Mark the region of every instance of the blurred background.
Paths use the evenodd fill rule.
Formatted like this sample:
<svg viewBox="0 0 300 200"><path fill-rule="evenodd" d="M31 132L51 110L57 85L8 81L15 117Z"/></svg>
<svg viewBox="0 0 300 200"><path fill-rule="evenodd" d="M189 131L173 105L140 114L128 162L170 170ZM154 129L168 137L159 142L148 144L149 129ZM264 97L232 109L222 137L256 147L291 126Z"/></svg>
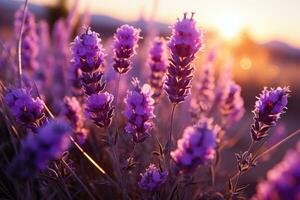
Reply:
<svg viewBox="0 0 300 200"><path fill-rule="evenodd" d="M171 32L170 26L185 12L196 12L195 17L201 29L205 30L205 46L195 64L196 68L200 67L202 58L209 49L217 49L218 57L216 64L216 71L228 64L232 67L234 78L241 86L247 112L241 125L245 124L246 128L242 128L245 133L245 139L235 148L224 153L232 153L242 150L240 146L246 145L249 140L248 128L252 120L251 110L253 109L255 98L265 86L272 87L290 85L292 93L288 106L288 112L282 116L280 127L272 132L280 131L288 134L300 126L300 11L300 0L283 1L279 0L221 0L112 0L29 0L29 10L36 15L37 20L44 19L48 21L52 30L54 23L59 18L67 16L70 10L75 13L77 26L81 25L78 21L88 21L94 31L99 32L104 41L108 41L115 31L117 27L125 23L133 25L142 29L142 34L144 38L152 34L158 34L165 37L169 36ZM22 5L24 1L0 0L0 37L1 41L10 40L13 30L14 12ZM260 172L264 174L266 170L280 159L287 148L292 146L296 143L297 138L283 145L269 163L259 167ZM245 182L250 180L257 181L253 175L258 171L252 170ZM141 67L147 67L146 63L140 62ZM234 155L227 162L234 162Z"/></svg>

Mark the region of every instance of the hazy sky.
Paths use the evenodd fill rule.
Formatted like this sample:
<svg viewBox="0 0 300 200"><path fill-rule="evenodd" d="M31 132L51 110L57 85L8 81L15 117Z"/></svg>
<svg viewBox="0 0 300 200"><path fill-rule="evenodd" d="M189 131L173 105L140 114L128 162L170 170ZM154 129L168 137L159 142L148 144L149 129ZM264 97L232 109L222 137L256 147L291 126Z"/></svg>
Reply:
<svg viewBox="0 0 300 200"><path fill-rule="evenodd" d="M242 29L246 29L252 33L258 41L262 41L276 39L282 39L296 46L300 47L300 0L81 0L82 10L85 6L89 6L91 12L104 14L125 20L135 20L143 14L145 18L149 18L153 10L154 1L157 1L158 6L156 13L156 19L164 22L171 23L175 22L177 17L181 17L183 12L188 11L196 11L196 18L199 22L200 26L208 27L217 29L224 35L231 36ZM30 0L34 2L41 2L42 0ZM55 0L43 0L45 2L52 2ZM67 0L66 1L72 2L75 0Z"/></svg>

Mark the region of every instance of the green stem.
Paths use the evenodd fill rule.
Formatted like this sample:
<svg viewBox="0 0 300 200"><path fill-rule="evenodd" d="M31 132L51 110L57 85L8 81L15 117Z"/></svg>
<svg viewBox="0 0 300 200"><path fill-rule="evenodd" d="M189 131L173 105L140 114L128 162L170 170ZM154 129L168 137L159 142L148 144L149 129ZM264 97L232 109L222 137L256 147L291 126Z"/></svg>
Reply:
<svg viewBox="0 0 300 200"><path fill-rule="evenodd" d="M71 141L75 146L82 154L83 156L87 158L90 163L95 167L96 167L98 171L102 173L114 186L117 186L116 182L106 173L104 169L97 164L96 161L89 156L89 154L84 151L81 147L74 139L72 136L69 136L69 138ZM44 104L45 110L47 111L50 116L50 117L54 119L55 118L51 111L50 110L44 102Z"/></svg>
<svg viewBox="0 0 300 200"><path fill-rule="evenodd" d="M26 17L27 11L28 0L25 0L24 8L23 11L23 15L21 27L19 34L18 47L18 75L19 87L22 88L22 60L21 56L22 50L22 37L24 29L24 25Z"/></svg>
<svg viewBox="0 0 300 200"><path fill-rule="evenodd" d="M172 135L173 129L173 125L175 109L177 104L173 104L173 105L170 118L170 129L167 144L166 142L165 157L165 163L166 167L170 173L170 151L173 144L173 140L171 139L173 139Z"/></svg>
<svg viewBox="0 0 300 200"><path fill-rule="evenodd" d="M115 90L115 115L114 132L115 140L114 142L116 143L118 136L117 130L118 130L119 117L118 113L119 115L119 104L118 106L119 102L118 103L119 99L119 90L120 86L121 74L118 74Z"/></svg>
<svg viewBox="0 0 300 200"><path fill-rule="evenodd" d="M70 167L63 159L61 159L63 164L64 164L74 177L79 183L87 193L92 200L95 200L95 198L86 186L80 179L76 174Z"/></svg>

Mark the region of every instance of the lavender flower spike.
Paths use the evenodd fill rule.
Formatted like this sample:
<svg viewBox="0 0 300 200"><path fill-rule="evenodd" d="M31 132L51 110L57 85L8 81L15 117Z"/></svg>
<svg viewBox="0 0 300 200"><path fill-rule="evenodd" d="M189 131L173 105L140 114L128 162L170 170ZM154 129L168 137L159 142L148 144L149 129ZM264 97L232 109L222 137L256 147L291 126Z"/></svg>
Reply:
<svg viewBox="0 0 300 200"><path fill-rule="evenodd" d="M244 102L241 96L241 87L238 85L233 81L229 81L225 86L225 90L221 98L221 101L219 107L222 117L222 127L227 128L232 124L239 121L243 116L245 112L244 106Z"/></svg>
<svg viewBox="0 0 300 200"><path fill-rule="evenodd" d="M33 176L40 170L44 170L50 160L57 159L61 156L63 152L67 150L70 142L69 137L71 133L70 127L64 121L52 120L43 127L39 129L38 134L29 134L26 139L22 142L21 147L20 154L15 157L9 169L10 174L17 178L25 180Z"/></svg>
<svg viewBox="0 0 300 200"><path fill-rule="evenodd" d="M21 51L22 67L27 70L33 71L37 69L38 68L38 64L37 60L38 54L39 49L37 48L39 47L38 42L38 38L36 24L34 15L31 12L27 11L26 13L24 26L23 27L22 42ZM15 13L15 17L14 24L15 34L18 40L18 38L20 33L21 27L23 20L23 7L22 7Z"/></svg>
<svg viewBox="0 0 300 200"><path fill-rule="evenodd" d="M154 164L150 164L149 166L144 173L143 175L141 172L141 179L139 183L140 188L147 191L153 191L157 190L166 182L168 174L168 172L166 171L161 172Z"/></svg>
<svg viewBox="0 0 300 200"><path fill-rule="evenodd" d="M85 93L88 95L96 94L103 90L105 86L105 83L102 83L101 80L103 76L103 72L100 71L100 68L103 63L104 54L102 49L101 40L98 33L92 31L89 27L84 34L79 35L75 38L71 48L72 52L72 58L71 62L73 66L72 65L72 70L77 73L78 73L76 69L80 69L82 72L81 78L81 82L85 90Z"/></svg>
<svg viewBox="0 0 300 200"><path fill-rule="evenodd" d="M165 41L163 38L158 38L157 36L154 41L150 53L149 63L151 70L150 84L154 92L152 97L157 101L160 96L162 92L164 78L166 70L167 62L166 56Z"/></svg>
<svg viewBox="0 0 300 200"><path fill-rule="evenodd" d="M113 95L107 92L103 92L105 93L94 94L88 97L86 101L86 108L87 116L94 121L95 124L100 127L107 127L111 124L113 113L114 108L112 104L114 97Z"/></svg>
<svg viewBox="0 0 300 200"><path fill-rule="evenodd" d="M131 67L131 58L135 53L136 55L136 50L138 41L141 37L139 36L140 32L140 30L126 24L118 28L114 36L114 52L115 56L114 61L115 61L113 67L116 71L117 72L121 74L126 73Z"/></svg>
<svg viewBox="0 0 300 200"><path fill-rule="evenodd" d="M44 111L44 105L43 101L39 98L34 99L26 89L10 89L5 96L5 101L10 110L11 114L16 118L17 123L36 132L37 128L42 125L45 121L46 119Z"/></svg>
<svg viewBox="0 0 300 200"><path fill-rule="evenodd" d="M149 132L153 125L151 119L155 117L154 112L153 114L154 108L154 100L152 97L153 93L150 86L148 84L144 84L141 88L137 79L134 79L132 82L134 89L133 91L128 91L126 97L124 101L126 105L125 109L124 114L128 121L124 131L132 135L133 141L137 143L142 142L149 136Z"/></svg>
<svg viewBox="0 0 300 200"><path fill-rule="evenodd" d="M289 87L277 87L276 89L272 88L271 89L265 88L264 89L258 98L255 105L255 109L253 110L254 116L254 123L251 127L251 133L252 139L256 141L260 140L268 135L267 131L273 126L275 126L282 113L284 113L288 102L288 98L290 94L290 92Z"/></svg>
<svg viewBox="0 0 300 200"><path fill-rule="evenodd" d="M202 118L197 124L193 126L187 127L184 131L182 138L177 141L177 149L171 152L171 156L175 163L178 169L182 171L187 171L192 170L201 164L207 164L208 161L214 159L216 151L217 145L217 135L221 129L217 126L213 126L211 119Z"/></svg>
<svg viewBox="0 0 300 200"><path fill-rule="evenodd" d="M193 19L193 12L191 18L187 18L187 13L185 13L183 19L178 21L173 28L172 35L168 44L171 51L172 57L170 58L170 62L167 73L167 79L165 83L165 89L168 95L171 102L176 104L181 102L185 100L186 96L190 93L190 83L193 76L192 74L193 68L190 63L195 59L195 55L200 49L203 45L202 40L202 33L196 29L196 23Z"/></svg>
<svg viewBox="0 0 300 200"><path fill-rule="evenodd" d="M210 52L208 56L207 60L203 68L202 69L202 74L201 72L199 83L196 89L196 94L194 98L192 99L191 104L191 111L192 117L198 120L201 116L199 115L205 115L207 116L212 107L214 103L215 97L215 81L214 74L215 76L213 63L214 57L214 52Z"/></svg>
<svg viewBox="0 0 300 200"><path fill-rule="evenodd" d="M278 200L282 199L295 200L299 199L300 195L300 190L299 186L300 182L299 168L300 162L299 158L300 156L300 142L295 150L291 150L287 152L283 160L272 169L268 171L266 180L259 183L257 187L257 191L256 195L251 200Z"/></svg>
<svg viewBox="0 0 300 200"><path fill-rule="evenodd" d="M78 100L74 97L65 97L64 100L64 106L63 111L65 116L68 118L71 123L74 133L74 137L78 143L83 144L85 141L88 135L88 130L84 128L83 115L82 107L81 106Z"/></svg>

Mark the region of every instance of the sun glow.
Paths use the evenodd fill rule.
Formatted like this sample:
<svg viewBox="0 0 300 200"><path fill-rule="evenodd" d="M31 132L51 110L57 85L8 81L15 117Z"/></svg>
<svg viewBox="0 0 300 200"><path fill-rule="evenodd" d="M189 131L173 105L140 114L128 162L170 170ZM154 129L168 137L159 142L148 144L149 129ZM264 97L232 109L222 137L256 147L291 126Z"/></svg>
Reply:
<svg viewBox="0 0 300 200"><path fill-rule="evenodd" d="M219 29L221 36L222 36L226 39L231 39L235 37L240 32L241 28L241 22L240 24L239 16L237 16L233 14L228 14L219 18L219 20L217 23L217 28Z"/></svg>

